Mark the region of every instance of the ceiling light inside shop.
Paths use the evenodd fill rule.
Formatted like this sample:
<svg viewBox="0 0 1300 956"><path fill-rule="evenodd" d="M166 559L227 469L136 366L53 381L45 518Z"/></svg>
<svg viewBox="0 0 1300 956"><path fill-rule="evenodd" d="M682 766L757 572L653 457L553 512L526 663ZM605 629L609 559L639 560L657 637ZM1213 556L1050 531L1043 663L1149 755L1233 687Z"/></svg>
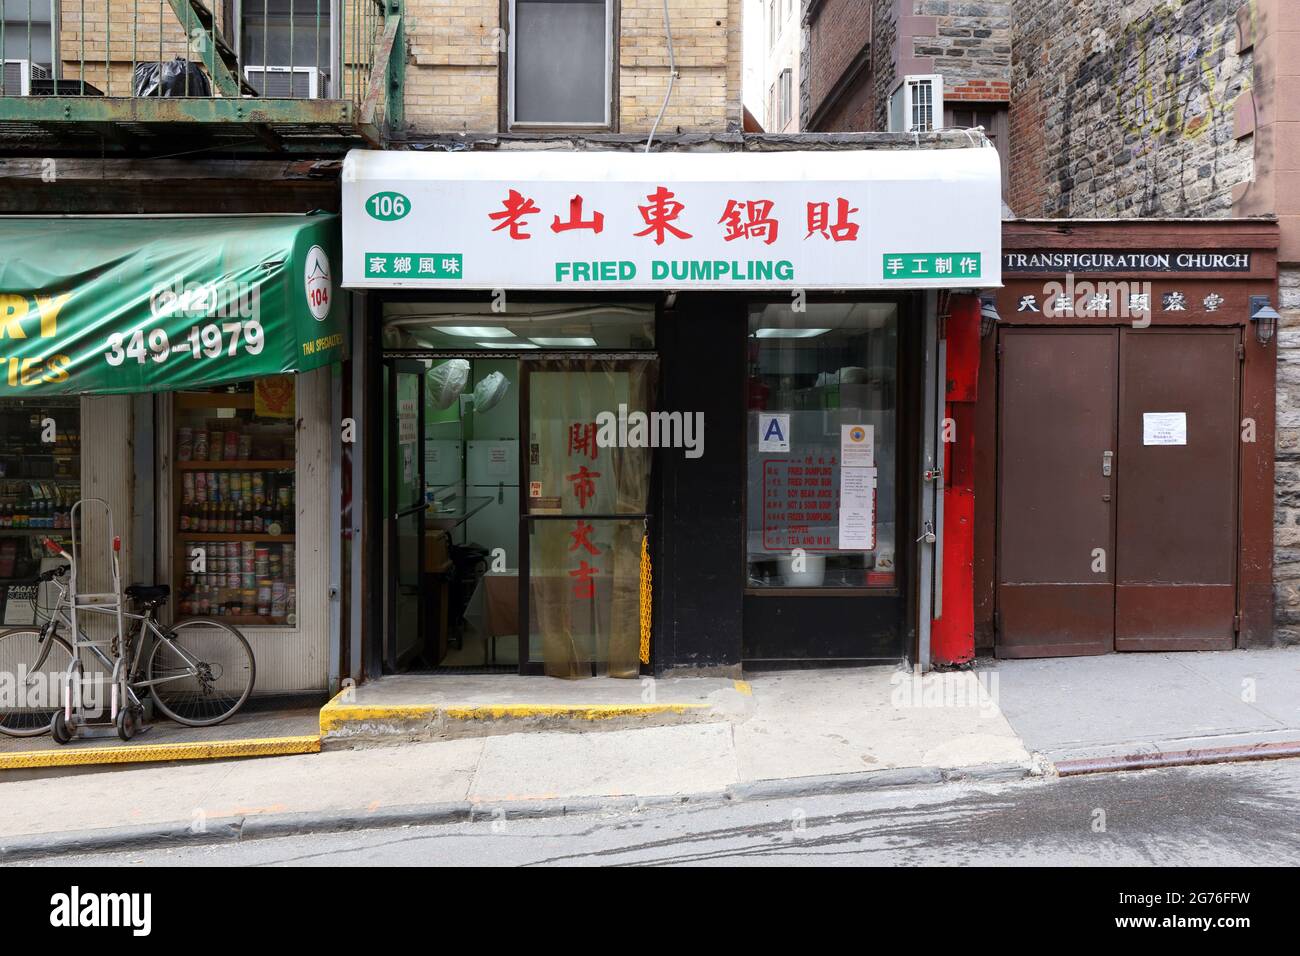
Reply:
<svg viewBox="0 0 1300 956"><path fill-rule="evenodd" d="M760 338L809 338L825 334L832 330L825 328L761 328L755 331L755 337Z"/></svg>
<svg viewBox="0 0 1300 956"><path fill-rule="evenodd" d="M509 350L537 349L541 346L521 341L516 341L507 343L498 341L478 341L473 344L483 348Z"/></svg>
<svg viewBox="0 0 1300 956"><path fill-rule="evenodd" d="M531 337L530 341L540 346L551 347L594 347L598 344L595 339L590 337Z"/></svg>
<svg viewBox="0 0 1300 956"><path fill-rule="evenodd" d="M436 331L449 335L460 337L486 338L490 339L499 338L514 338L514 332L507 328L494 326L435 326Z"/></svg>

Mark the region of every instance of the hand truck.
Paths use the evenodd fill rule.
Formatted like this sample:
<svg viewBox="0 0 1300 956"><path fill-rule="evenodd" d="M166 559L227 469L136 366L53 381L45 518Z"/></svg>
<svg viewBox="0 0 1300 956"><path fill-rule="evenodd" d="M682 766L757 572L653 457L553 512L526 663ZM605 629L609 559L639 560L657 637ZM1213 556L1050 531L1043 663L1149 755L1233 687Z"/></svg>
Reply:
<svg viewBox="0 0 1300 956"><path fill-rule="evenodd" d="M124 741L149 728L143 724L143 710L139 700L128 686L130 658L123 608L124 599L119 562L121 540L115 529L112 511L106 499L88 498L75 502L70 513L71 554L47 538L46 547L62 556L69 564L67 593L64 600L71 626L72 663L64 689L63 708L54 713L50 730L56 742L65 743L74 739L117 735ZM85 678L82 652L96 647L112 665L107 687L109 724L90 720L104 712L104 689L101 682L89 707L85 699ZM106 531L108 545L88 569L81 562L86 548L80 532L88 520ZM81 614L111 618L110 635L101 637L103 628L93 627L91 635L82 625ZM81 590L85 582L102 586L97 590Z"/></svg>

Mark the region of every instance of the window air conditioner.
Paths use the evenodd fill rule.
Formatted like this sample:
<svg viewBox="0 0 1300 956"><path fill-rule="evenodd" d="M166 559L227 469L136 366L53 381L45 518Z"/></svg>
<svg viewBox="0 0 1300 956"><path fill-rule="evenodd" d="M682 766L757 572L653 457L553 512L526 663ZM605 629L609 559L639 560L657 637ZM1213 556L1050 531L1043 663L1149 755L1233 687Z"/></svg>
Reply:
<svg viewBox="0 0 1300 956"><path fill-rule="evenodd" d="M890 99L889 130L897 132L928 132L944 128L944 104L942 75L930 75L907 75L895 88Z"/></svg>
<svg viewBox="0 0 1300 956"><path fill-rule="evenodd" d="M265 98L318 98L322 95L324 83L327 79L318 68L303 66L286 66L269 65L245 67L245 79Z"/></svg>
<svg viewBox="0 0 1300 956"><path fill-rule="evenodd" d="M3 63L3 95L19 95L26 96L31 94L31 79L49 79L53 76L52 71L48 68L24 59L5 59Z"/></svg>

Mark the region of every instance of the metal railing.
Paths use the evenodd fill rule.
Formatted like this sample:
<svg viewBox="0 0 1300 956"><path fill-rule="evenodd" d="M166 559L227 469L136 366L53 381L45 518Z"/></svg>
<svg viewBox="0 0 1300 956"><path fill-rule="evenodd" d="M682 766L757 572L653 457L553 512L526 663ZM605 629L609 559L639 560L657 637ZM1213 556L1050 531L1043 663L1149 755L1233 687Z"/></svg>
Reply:
<svg viewBox="0 0 1300 956"><path fill-rule="evenodd" d="M386 0L45 0L0 0L0 48L4 54L4 70L0 78L0 96L66 96L140 99L158 97L321 99L349 101L359 107L369 98L373 115L377 93L388 85L372 82L371 75L386 27ZM386 70L392 28L379 67Z"/></svg>

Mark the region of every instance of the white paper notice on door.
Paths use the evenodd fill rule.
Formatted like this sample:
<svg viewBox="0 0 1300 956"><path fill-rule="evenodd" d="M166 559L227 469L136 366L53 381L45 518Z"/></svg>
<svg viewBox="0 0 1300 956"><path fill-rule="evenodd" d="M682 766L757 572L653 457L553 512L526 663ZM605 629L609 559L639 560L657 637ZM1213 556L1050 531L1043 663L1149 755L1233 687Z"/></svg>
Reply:
<svg viewBox="0 0 1300 956"><path fill-rule="evenodd" d="M871 468L843 467L841 471L840 490L840 503L842 508L858 509L870 506L875 488L877 469Z"/></svg>
<svg viewBox="0 0 1300 956"><path fill-rule="evenodd" d="M874 426L865 424L848 424L841 426L841 465L845 467L874 467Z"/></svg>
<svg viewBox="0 0 1300 956"><path fill-rule="evenodd" d="M1155 445L1187 445L1187 425L1185 412L1148 412L1143 414L1143 444L1148 446Z"/></svg>
<svg viewBox="0 0 1300 956"><path fill-rule="evenodd" d="M510 475L510 458L508 445L492 445L488 449L486 472L489 477L505 477Z"/></svg>
<svg viewBox="0 0 1300 956"><path fill-rule="evenodd" d="M874 524L871 503L869 500L866 507L841 507L839 511L839 550L859 550L868 551L874 549Z"/></svg>

